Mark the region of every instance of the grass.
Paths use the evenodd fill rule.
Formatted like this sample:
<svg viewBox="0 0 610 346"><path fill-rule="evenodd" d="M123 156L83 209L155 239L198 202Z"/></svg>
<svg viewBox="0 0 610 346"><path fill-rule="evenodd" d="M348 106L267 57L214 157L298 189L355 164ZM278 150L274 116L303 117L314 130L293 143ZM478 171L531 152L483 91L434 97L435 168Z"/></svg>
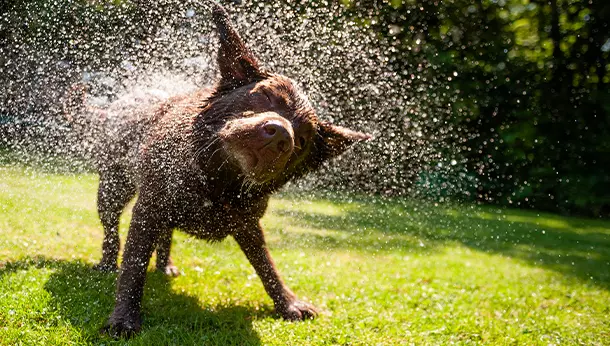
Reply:
<svg viewBox="0 0 610 346"><path fill-rule="evenodd" d="M286 193L274 198L264 220L271 251L286 282L298 295L316 304L323 312L318 319L292 324L277 318L256 274L231 238L219 244L209 244L177 233L174 240L173 257L185 274L173 280L149 271L143 305L143 332L131 340L112 340L97 334L112 308L116 275L97 273L90 268L100 257L102 234L95 207L96 176L91 174L62 174L5 164L0 167L0 345L83 345L87 344L172 345L287 345L506 344L575 344L598 345L610 343L610 223L514 210L443 205L359 196L302 196ZM129 218L127 212L122 221L122 236L124 240Z"/></svg>

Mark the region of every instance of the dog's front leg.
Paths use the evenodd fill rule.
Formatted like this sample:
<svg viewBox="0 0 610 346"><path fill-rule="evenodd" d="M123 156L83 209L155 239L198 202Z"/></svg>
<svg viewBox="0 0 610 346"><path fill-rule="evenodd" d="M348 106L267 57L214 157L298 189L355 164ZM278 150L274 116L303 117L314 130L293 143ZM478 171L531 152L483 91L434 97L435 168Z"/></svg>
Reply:
<svg viewBox="0 0 610 346"><path fill-rule="evenodd" d="M265 289L274 302L276 311L286 320L302 320L308 318L312 318L317 315L317 311L314 306L306 302L299 300L296 296L284 283L281 279L268 250L266 245L262 228L258 222L242 230L237 231L233 236L261 279Z"/></svg>
<svg viewBox="0 0 610 346"><path fill-rule="evenodd" d="M155 244L161 232L167 230L160 221L159 213L153 212L153 208L147 207L141 195L135 206L132 219L128 233L123 259L117 284L115 308L102 332L106 333L113 337L130 336L138 332L141 327L140 313L141 309L141 304L147 269Z"/></svg>

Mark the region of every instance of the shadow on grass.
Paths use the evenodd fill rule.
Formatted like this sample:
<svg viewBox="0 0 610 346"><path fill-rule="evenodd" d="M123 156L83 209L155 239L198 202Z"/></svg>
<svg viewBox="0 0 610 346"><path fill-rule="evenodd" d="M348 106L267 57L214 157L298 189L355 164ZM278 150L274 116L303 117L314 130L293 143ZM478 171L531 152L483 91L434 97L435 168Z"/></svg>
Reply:
<svg viewBox="0 0 610 346"><path fill-rule="evenodd" d="M145 288L143 307L143 331L126 343L132 345L204 344L241 345L260 345L260 339L252 327L251 319L258 317L262 318L271 315L272 310L258 311L247 307L233 306L216 306L209 309L203 308L195 297L173 291L169 280L164 274L149 272ZM0 278L17 270L27 270L33 267L54 270L43 287L52 297L49 305L57 310L61 319L80 330L81 334L88 343L125 344L126 340L113 340L99 334L99 329L105 322L113 307L116 275L101 273L93 270L91 266L79 261L68 261L43 258L38 257L7 263L0 269Z"/></svg>
<svg viewBox="0 0 610 346"><path fill-rule="evenodd" d="M343 212L331 215L323 211L293 210L281 204L273 212L287 224L303 231L290 234L291 240L278 240L278 247L300 246L303 242L312 247L348 249L378 252L391 251L420 252L441 251L445 245L460 244L479 251L497 253L550 269L586 282L610 289L610 223L604 221L569 218L520 210L501 209L490 207L436 206L432 203L421 203L361 197L351 200L335 198L330 199L305 197L315 203L331 203ZM282 199L303 205L302 198L292 195L283 195ZM332 230L321 237L320 230Z"/></svg>

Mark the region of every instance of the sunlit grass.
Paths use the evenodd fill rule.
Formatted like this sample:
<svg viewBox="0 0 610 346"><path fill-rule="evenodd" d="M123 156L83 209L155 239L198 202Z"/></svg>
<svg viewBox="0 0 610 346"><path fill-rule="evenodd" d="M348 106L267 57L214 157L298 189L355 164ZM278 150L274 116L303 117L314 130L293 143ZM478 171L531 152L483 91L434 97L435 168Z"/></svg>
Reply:
<svg viewBox="0 0 610 346"><path fill-rule="evenodd" d="M285 193L273 199L264 221L271 251L285 280L298 295L315 303L323 311L319 319L293 324L277 318L257 276L233 240L211 245L177 233L172 256L185 275L169 280L158 274L150 272L145 292L143 333L126 343L135 345L244 344L302 345L315 344L470 344L606 344L610 337L610 223L531 212L466 206L437 206L428 203L358 196L307 196ZM100 336L97 331L112 310L115 275L94 272L90 266L99 259L102 234L95 207L96 176L45 173L31 168L0 166L0 344L124 344ZM122 221L123 240L130 216L127 212Z"/></svg>

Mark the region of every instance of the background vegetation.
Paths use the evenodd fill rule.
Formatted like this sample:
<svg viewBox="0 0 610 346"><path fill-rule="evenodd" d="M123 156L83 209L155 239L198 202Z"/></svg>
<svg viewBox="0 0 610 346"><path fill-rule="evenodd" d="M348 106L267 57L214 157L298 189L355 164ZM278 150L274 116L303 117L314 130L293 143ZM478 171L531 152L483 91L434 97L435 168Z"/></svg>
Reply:
<svg viewBox="0 0 610 346"><path fill-rule="evenodd" d="M374 1L344 1L354 15L363 19L382 35L395 41L394 66L399 71L417 71L421 65L432 67L424 70L430 79L440 76L450 76L452 91L437 94L451 105L453 122L474 135L462 142L471 172L476 172L479 181L476 197L487 202L518 205L565 212L576 212L592 215L607 215L610 211L610 94L610 3L603 1L554 0L548 1L524 0Z"/></svg>
<svg viewBox="0 0 610 346"><path fill-rule="evenodd" d="M412 86L414 102L430 112L442 113L441 121L445 122L443 145L461 153L458 165L464 168L467 188L458 187L459 197L484 202L595 216L607 216L610 212L610 67L610 2L599 0L494 0L472 1L343 0L337 1L289 1L281 5L302 16L312 9L344 7L338 14L374 31L384 46L393 70ZM41 46L48 42L60 42L50 50L70 66L56 65L56 73L44 74L56 85L67 85L74 80L68 72L79 73L85 69L110 70L122 61L121 52L130 52L145 60L155 46L145 44L163 28L185 20L175 17L173 1L73 1L57 3L44 0L21 1L9 0L0 3L0 13L5 13L0 24L0 62L2 97L0 117L11 117L9 105L22 103L40 93L59 92L61 88L47 90L44 83L29 83L28 88L10 89L18 80L35 80L40 61L23 46ZM447 176L435 174L433 169L443 158L428 159L429 167L407 155L392 157L387 154L391 147L367 148L393 167L379 177L369 176L352 179L369 190L386 193L409 190L412 185L423 184L428 189L446 190ZM378 122L392 128L393 140L406 142L404 151L411 150L407 114L390 115ZM57 110L58 95L41 104L25 103L20 109L43 115ZM78 53L84 49L94 52L95 60L88 60ZM429 134L425 145L430 145L434 136ZM15 41L25 44L15 50ZM18 68L6 64L18 61ZM419 119L427 127L433 123Z"/></svg>

